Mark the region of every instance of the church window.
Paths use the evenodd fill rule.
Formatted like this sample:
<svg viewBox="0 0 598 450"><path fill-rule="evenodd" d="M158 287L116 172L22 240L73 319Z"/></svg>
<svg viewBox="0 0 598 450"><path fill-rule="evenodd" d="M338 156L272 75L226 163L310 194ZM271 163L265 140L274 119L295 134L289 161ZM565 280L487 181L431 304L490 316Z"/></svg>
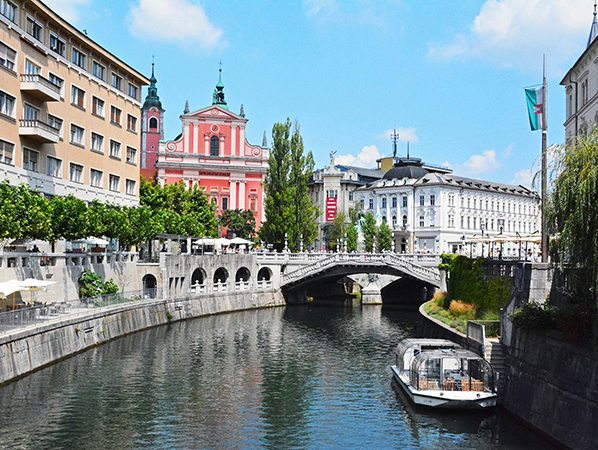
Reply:
<svg viewBox="0 0 598 450"><path fill-rule="evenodd" d="M219 156L219 140L218 136L215 135L211 137L210 142L210 155L213 156Z"/></svg>
<svg viewBox="0 0 598 450"><path fill-rule="evenodd" d="M158 122L157 118L153 117L149 119L149 127L150 131L154 131L157 130L158 126Z"/></svg>

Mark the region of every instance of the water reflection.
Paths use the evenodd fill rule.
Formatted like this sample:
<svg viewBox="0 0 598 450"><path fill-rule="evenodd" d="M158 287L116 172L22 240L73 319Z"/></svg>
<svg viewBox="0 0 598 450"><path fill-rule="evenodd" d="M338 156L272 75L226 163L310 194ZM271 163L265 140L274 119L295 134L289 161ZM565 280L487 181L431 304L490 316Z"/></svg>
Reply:
<svg viewBox="0 0 598 450"><path fill-rule="evenodd" d="M498 448L546 448L536 438L499 415L488 416L451 414L415 410L391 382L390 366L396 342L412 333L416 315L378 307L344 308L306 306L262 310L208 317L150 330L120 339L62 362L0 389L0 448L232 448Z"/></svg>

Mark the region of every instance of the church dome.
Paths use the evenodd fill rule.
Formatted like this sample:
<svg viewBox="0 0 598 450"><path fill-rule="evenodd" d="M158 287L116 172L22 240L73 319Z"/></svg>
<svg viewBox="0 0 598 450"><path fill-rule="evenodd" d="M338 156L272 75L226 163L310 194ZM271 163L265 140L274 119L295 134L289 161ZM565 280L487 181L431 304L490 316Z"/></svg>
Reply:
<svg viewBox="0 0 598 450"><path fill-rule="evenodd" d="M428 169L423 168L421 159L417 158L400 158L398 163L396 163L392 169L385 173L382 179L388 180L408 178L414 179L418 179L429 173Z"/></svg>

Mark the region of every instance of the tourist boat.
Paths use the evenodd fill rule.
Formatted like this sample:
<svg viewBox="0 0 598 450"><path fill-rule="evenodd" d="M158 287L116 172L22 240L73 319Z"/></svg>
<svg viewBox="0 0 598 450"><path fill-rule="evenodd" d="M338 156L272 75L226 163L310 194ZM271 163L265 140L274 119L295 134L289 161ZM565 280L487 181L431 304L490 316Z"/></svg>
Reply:
<svg viewBox="0 0 598 450"><path fill-rule="evenodd" d="M413 403L436 408L463 409L482 409L496 406L497 396L494 385L495 379L494 370L487 360L451 341L438 339L405 339L398 344L395 355L397 361L391 368L395 379Z"/></svg>

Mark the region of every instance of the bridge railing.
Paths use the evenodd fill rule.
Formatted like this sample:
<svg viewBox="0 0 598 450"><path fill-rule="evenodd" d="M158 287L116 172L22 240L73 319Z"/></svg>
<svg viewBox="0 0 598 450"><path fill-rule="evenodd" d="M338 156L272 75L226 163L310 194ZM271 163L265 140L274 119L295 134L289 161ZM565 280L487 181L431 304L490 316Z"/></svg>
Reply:
<svg viewBox="0 0 598 450"><path fill-rule="evenodd" d="M436 270L421 266L413 262L414 256L424 256L429 257L434 255L399 255L392 253L379 254L367 253L352 254L342 253L328 255L328 256L313 263L299 268L282 276L282 283L283 285L321 271L330 266L340 263L353 263L357 264L361 263L365 264L372 263L384 263L400 267L406 272L426 281L436 284L440 282L440 273ZM419 262L418 258L414 258Z"/></svg>

